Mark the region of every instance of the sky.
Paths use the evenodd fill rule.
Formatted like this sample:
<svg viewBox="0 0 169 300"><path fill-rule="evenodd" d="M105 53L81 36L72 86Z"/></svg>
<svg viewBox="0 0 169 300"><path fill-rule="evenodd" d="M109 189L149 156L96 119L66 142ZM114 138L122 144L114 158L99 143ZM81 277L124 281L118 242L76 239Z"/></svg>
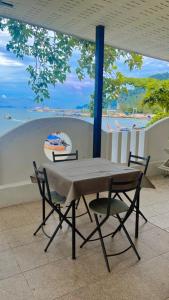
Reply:
<svg viewBox="0 0 169 300"><path fill-rule="evenodd" d="M32 62L32 58L26 56L23 60L17 59L15 55L6 50L6 45L9 39L9 33L6 31L0 31L0 108L5 106L23 108L23 107L30 108L37 106L37 105L34 101L34 95L28 85L29 76L25 69ZM67 76L67 79L64 84L58 83L55 88L50 88L51 99L44 102L44 105L51 107L62 108L76 108L77 106L87 104L90 100L90 96L93 92L94 88L94 81L87 78L81 81L79 81L74 71L78 57L78 53L75 52L71 60L72 73ZM125 76L136 77L148 77L154 74L169 72L169 62L159 60L145 57L143 59L143 65L141 70L136 69L130 72L127 66L120 59L117 64L119 69Z"/></svg>

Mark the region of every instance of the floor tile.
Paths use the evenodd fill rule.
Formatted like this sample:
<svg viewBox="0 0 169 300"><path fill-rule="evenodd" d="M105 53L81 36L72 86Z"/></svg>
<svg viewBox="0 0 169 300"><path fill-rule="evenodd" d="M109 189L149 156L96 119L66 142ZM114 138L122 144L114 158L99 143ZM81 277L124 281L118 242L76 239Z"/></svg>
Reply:
<svg viewBox="0 0 169 300"><path fill-rule="evenodd" d="M14 254L13 254L11 249L7 249L9 250L5 250L0 253L0 279L1 279L13 276L16 274L21 273L21 271L18 264L16 259L15 258Z"/></svg>
<svg viewBox="0 0 169 300"><path fill-rule="evenodd" d="M168 228L169 226L169 213L166 213L162 214L152 217L149 218L149 221L155 225L163 229Z"/></svg>
<svg viewBox="0 0 169 300"><path fill-rule="evenodd" d="M168 297L169 293L168 277L169 271L169 263L167 264L165 259L161 256L158 256L142 264L140 264L136 267L135 265L130 271L135 277L139 278L142 283L145 283L154 294L161 299L164 299Z"/></svg>
<svg viewBox="0 0 169 300"><path fill-rule="evenodd" d="M3 300L35 300L33 294L30 289L23 275L18 275L7 279L1 280L0 281L0 299Z"/></svg>
<svg viewBox="0 0 169 300"><path fill-rule="evenodd" d="M2 233L6 238L6 240L9 246L12 248L19 246L20 246L31 243L35 241L44 239L46 238L41 230L39 232L35 237L33 234L38 225L37 223L35 224L34 224L23 226L18 227L13 229L7 230ZM1 246L1 233L0 235L0 248Z"/></svg>
<svg viewBox="0 0 169 300"><path fill-rule="evenodd" d="M6 232L0 232L0 252L6 250L10 248L10 246L8 242L8 236Z"/></svg>
<svg viewBox="0 0 169 300"><path fill-rule="evenodd" d="M156 252L160 255L161 254L165 253L169 251L169 236L168 232L165 231L157 227L152 228L154 229L148 231L142 232L139 235L139 240L143 241L146 244Z"/></svg>
<svg viewBox="0 0 169 300"><path fill-rule="evenodd" d="M49 261L47 255L44 251L44 248L46 244L46 241L36 241L38 242L31 243L27 245L16 247L12 249L13 254L22 272L28 270L32 269L37 267L48 263Z"/></svg>
<svg viewBox="0 0 169 300"><path fill-rule="evenodd" d="M31 215L33 219L37 219L35 220L40 221L42 218L42 204L41 200L33 202L23 204L22 207L23 207L25 211L29 213L29 215ZM46 206L46 215L51 209L50 207L47 203Z"/></svg>
<svg viewBox="0 0 169 300"><path fill-rule="evenodd" d="M165 179L158 177L152 179L156 186L156 190L144 189L141 192L141 209L151 222L146 223L140 216L139 236L138 240L134 238L135 221L135 214L132 214L126 223L126 227L132 238L141 257L139 262L136 256L132 249L119 256L109 258L111 273L108 274L99 241L87 243L81 250L79 247L83 240L78 236L76 237L77 247L77 260L72 261L71 256L71 228L64 223L62 229L55 238L49 248L47 253L44 253L44 248L48 241L47 237L40 230L36 237L32 236L34 231L41 221L41 201L33 202L0 209L0 299L3 300L62 300L98 300L102 299L107 300L152 300L169 300L169 287L168 283L169 265L169 205L168 188L169 178ZM108 252L116 252L122 250L128 245L128 241L125 236L122 230L113 239L109 237L105 239L106 248ZM76 220L77 226L85 237L96 227L95 222L90 223L88 214ZM55 229L58 222L58 216L54 214L45 227L45 231L50 235ZM114 230L117 226L117 220L111 217L103 228L103 234L106 234ZM77 214L85 211L81 201ZM86 197L88 201L92 200L96 195L90 195Z"/></svg>
<svg viewBox="0 0 169 300"><path fill-rule="evenodd" d="M6 229L10 229L33 223L35 220L26 210L22 205L14 205L16 206L11 206L6 208L2 208L0 211L0 219L1 217L3 221L4 219L4 223L2 228L8 230Z"/></svg>
<svg viewBox="0 0 169 300"><path fill-rule="evenodd" d="M87 285L92 282L95 282L97 278L97 274L92 273L88 271L88 267L82 264L77 260L65 259L60 260L24 273L24 275L35 297L40 300L46 300L46 299L50 300L68 293L76 289Z"/></svg>
<svg viewBox="0 0 169 300"><path fill-rule="evenodd" d="M109 274L109 276L98 282L93 284L92 283L88 286L75 291L74 292L60 298L58 299L65 300L77 300L81 299L86 300L90 299L91 300L97 300L101 299L112 300L112 299L119 300L132 300L136 299L143 300L157 300L161 299L159 295L154 292L146 281L140 280L139 276L137 276L131 271L127 272L122 272L116 273L116 272ZM80 294L80 299L79 297Z"/></svg>

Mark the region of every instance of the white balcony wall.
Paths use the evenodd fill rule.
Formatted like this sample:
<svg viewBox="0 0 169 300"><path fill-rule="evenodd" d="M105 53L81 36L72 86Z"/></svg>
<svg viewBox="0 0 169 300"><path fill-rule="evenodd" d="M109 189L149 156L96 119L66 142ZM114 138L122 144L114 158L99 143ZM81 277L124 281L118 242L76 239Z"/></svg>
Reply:
<svg viewBox="0 0 169 300"><path fill-rule="evenodd" d="M54 131L63 131L68 134L72 142L73 147L72 151L79 150L79 159L92 157L93 139L93 125L80 119L61 117L55 118L47 118L31 121L11 131L0 138L0 198L0 206L4 206L29 201L37 200L39 196L36 185L30 182L30 176L33 172L32 161L35 160L38 165L48 161L43 149L44 142L48 135ZM149 154L151 157L148 173L150 175L155 175L160 173L158 166L168 158L168 156L164 149L169 147L169 117L160 121L144 130L118 131L106 132L102 130L102 157L106 158L116 163L127 163L129 152L130 151L136 155L144 156Z"/></svg>
<svg viewBox="0 0 169 300"><path fill-rule="evenodd" d="M72 151L79 150L79 159L92 157L93 139L93 125L80 119L62 117L48 118L40 119L28 122L9 132L0 138L0 194L0 206L34 200L39 196L37 192L37 186L30 183L30 176L33 172L32 163L34 159L38 165L49 161L44 152L43 148L44 142L49 134L56 131L62 131L68 134L72 142ZM111 142L111 136L102 130L102 157L109 158L111 154L111 150L110 146Z"/></svg>
<svg viewBox="0 0 169 300"><path fill-rule="evenodd" d="M139 130L123 131L114 131L110 134L112 134L112 141L111 148L112 146L111 159L113 162L122 163L127 163L128 156L130 150L133 154L143 156L150 155L151 158L147 174L152 176L160 174L163 172L158 168L165 160L169 159L169 155L163 150L169 147L169 118L164 119L159 121L153 125L144 129Z"/></svg>
<svg viewBox="0 0 169 300"><path fill-rule="evenodd" d="M154 175L158 174L162 172L158 168L165 160L169 159L169 155L164 151L165 148L169 148L169 118L165 118L157 122L151 126L146 129L145 130L144 147L145 147L144 151L145 155L150 155L151 157L150 163L149 174Z"/></svg>
<svg viewBox="0 0 169 300"><path fill-rule="evenodd" d="M36 160L38 165L44 162L48 161L43 149L44 143L48 135L53 132L58 131L62 131L68 134L72 142L73 147L73 151L77 149L79 150L79 158L90 157L92 154L92 125L83 121L77 119L71 118L66 118L61 117L57 118L47 118L35 120L24 124L6 134L0 138L0 163L1 167L0 178L0 184L7 184L25 180L28 180L30 175L32 171L32 161Z"/></svg>
<svg viewBox="0 0 169 300"><path fill-rule="evenodd" d="M144 156L144 130L132 130L130 131L112 131L111 136L112 134L112 149L111 160L116 163L127 163L130 150L133 154L142 156L143 154Z"/></svg>

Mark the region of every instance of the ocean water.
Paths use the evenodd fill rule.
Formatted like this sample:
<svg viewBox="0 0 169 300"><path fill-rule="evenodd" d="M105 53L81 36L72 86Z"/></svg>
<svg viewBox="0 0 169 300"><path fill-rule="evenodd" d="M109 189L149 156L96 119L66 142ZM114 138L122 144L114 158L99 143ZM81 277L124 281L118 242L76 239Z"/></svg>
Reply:
<svg viewBox="0 0 169 300"><path fill-rule="evenodd" d="M30 111L26 109L6 108L0 108L0 136L22 124L29 121L36 119L48 117L57 117L56 113L54 112L40 112ZM121 128L129 128L130 130L135 123L136 127L142 128L140 127L145 127L148 121L148 120L144 119L126 118L119 118L103 117L102 122L102 128L105 130L116 129L118 124ZM93 118L87 117L78 117L78 116L75 118L80 118L87 121L91 123L93 123ZM8 115L12 116L12 119L6 119L4 118Z"/></svg>

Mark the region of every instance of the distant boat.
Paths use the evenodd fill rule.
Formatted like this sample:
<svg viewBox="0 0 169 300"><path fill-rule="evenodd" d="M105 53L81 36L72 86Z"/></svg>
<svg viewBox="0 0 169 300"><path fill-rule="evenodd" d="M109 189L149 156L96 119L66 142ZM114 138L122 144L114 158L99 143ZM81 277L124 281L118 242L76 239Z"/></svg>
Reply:
<svg viewBox="0 0 169 300"><path fill-rule="evenodd" d="M5 119L9 120L13 118L12 117L11 115L7 113L7 114L4 115L4 119Z"/></svg>

